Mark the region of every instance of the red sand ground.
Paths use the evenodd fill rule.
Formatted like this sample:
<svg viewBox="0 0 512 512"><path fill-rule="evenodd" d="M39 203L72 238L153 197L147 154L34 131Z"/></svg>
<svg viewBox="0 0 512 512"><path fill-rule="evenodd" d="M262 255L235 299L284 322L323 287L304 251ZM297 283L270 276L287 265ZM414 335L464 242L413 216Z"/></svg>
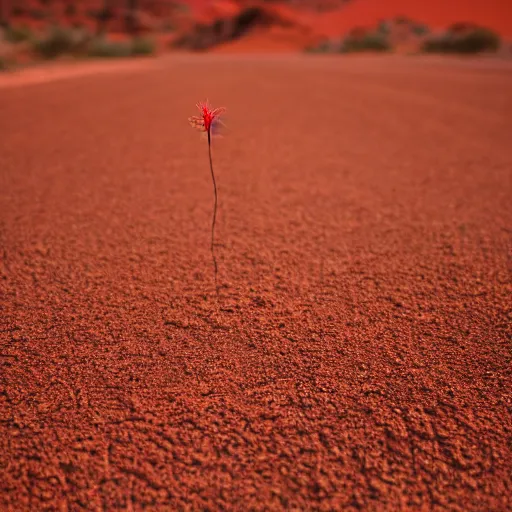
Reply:
<svg viewBox="0 0 512 512"><path fill-rule="evenodd" d="M8 511L71 510L220 510L509 511L512 507L512 465L511 190L512 71L496 62L398 58L229 57L185 56L165 60L159 67L0 89L0 240L2 251L0 274L0 509ZM219 307L215 300L209 246L212 193L205 142L186 124L196 101L205 97L228 107L230 135L215 143L214 156L220 195L218 254L222 287Z"/></svg>

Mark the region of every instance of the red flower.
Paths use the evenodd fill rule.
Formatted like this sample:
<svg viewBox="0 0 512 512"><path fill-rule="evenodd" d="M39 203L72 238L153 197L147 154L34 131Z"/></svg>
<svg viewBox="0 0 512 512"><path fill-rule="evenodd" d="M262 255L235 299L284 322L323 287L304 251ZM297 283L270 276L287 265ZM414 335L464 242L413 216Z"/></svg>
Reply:
<svg viewBox="0 0 512 512"><path fill-rule="evenodd" d="M209 133L219 120L218 118L225 112L225 108L221 107L220 108L212 109L208 101L204 102L200 102L196 105L201 113L201 117L194 116L189 118L189 123L194 127L202 131Z"/></svg>
<svg viewBox="0 0 512 512"><path fill-rule="evenodd" d="M214 207L212 220L211 239L211 246L210 246L214 267L214 274L217 299L219 299L219 290L217 278L218 270L214 247L214 242L217 208L218 199L216 181L213 167L211 147L211 135L215 133L218 126L222 124L219 118L224 113L225 109L224 107L212 109L208 101L204 102L200 102L196 105L202 115L200 117L194 116L188 119L191 125L203 132L203 136L207 134L208 144L208 151L210 168L214 191Z"/></svg>

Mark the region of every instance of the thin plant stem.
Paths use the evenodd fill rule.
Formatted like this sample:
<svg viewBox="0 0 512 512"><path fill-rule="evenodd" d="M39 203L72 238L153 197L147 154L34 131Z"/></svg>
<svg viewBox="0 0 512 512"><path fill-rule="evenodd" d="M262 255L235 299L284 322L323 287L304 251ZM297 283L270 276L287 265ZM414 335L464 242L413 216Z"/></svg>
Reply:
<svg viewBox="0 0 512 512"><path fill-rule="evenodd" d="M215 231L216 220L218 199L217 193L217 189L215 176L213 168L211 148L211 137L210 130L208 130L208 137L209 159L210 167L214 190L214 206L212 222L211 237L211 250L214 269L215 288L216 288L217 299L219 298L218 277L218 268L214 249Z"/></svg>

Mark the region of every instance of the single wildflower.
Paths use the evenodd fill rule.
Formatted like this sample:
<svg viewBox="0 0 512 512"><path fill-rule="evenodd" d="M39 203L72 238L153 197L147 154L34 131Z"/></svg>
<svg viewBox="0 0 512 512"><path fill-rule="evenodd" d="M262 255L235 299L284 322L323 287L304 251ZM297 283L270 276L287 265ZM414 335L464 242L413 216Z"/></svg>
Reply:
<svg viewBox="0 0 512 512"><path fill-rule="evenodd" d="M222 107L214 109L210 106L208 101L204 102L200 102L196 105L202 115L198 116L193 116L189 118L190 124L195 128L201 131L214 135L218 130L221 124L220 117L226 110Z"/></svg>
<svg viewBox="0 0 512 512"><path fill-rule="evenodd" d="M216 221L218 199L216 181L212 163L211 142L212 135L215 135L222 124L219 117L225 112L225 108L222 107L214 109L210 106L208 101L204 102L200 102L196 105L200 112L200 116L193 116L188 118L190 125L207 135L209 156L210 169L213 183L214 193L214 206L211 233L211 250L214 269L214 275L217 297L219 296L218 279L217 280L218 268L214 248L215 227Z"/></svg>

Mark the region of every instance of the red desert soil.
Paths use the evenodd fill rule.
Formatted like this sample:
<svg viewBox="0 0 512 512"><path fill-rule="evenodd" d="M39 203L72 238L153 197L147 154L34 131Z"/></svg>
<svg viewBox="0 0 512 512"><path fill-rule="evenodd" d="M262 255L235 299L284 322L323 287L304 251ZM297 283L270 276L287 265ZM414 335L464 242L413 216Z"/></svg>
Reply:
<svg viewBox="0 0 512 512"><path fill-rule="evenodd" d="M512 71L469 61L452 67L449 61L390 57L345 59L304 57L177 56L152 69L97 75L1 90L0 173L0 296L0 509L7 511L72 510L186 510L506 511L512 509L512 330L511 326L512 170ZM205 142L186 124L197 100L207 98L228 108L229 136L215 142L214 155L220 198L217 251L222 288L219 306L214 297L209 234L213 197Z"/></svg>
<svg viewBox="0 0 512 512"><path fill-rule="evenodd" d="M146 70L158 67L163 60L151 59L131 59L123 60L121 59L116 61L106 61L92 60L88 62L76 61L48 63L43 66L36 66L27 68L11 73L4 73L0 75L0 89L42 83L52 82L58 80L81 77L89 75L97 75L103 73L117 73L126 71L141 70Z"/></svg>

